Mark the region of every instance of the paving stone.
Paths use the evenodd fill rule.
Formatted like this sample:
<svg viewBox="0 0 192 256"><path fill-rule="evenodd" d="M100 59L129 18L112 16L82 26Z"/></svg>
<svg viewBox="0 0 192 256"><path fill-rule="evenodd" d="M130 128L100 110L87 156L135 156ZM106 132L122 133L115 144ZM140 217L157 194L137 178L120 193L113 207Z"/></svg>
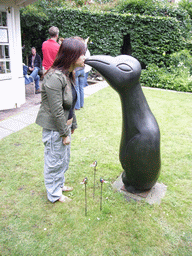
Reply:
<svg viewBox="0 0 192 256"><path fill-rule="evenodd" d="M0 127L8 130L14 132L16 132L26 127L27 125L28 127L28 124L15 120L11 117L1 122L0 123Z"/></svg>
<svg viewBox="0 0 192 256"><path fill-rule="evenodd" d="M101 81L103 82L98 82L98 83L87 86L84 88L84 96L85 98L102 89L109 86L109 84L105 81Z"/></svg>
<svg viewBox="0 0 192 256"><path fill-rule="evenodd" d="M0 127L0 140L5 137L13 133L13 131L5 129L5 128Z"/></svg>
<svg viewBox="0 0 192 256"><path fill-rule="evenodd" d="M11 118L15 120L19 121L23 123L30 124L34 123L36 119L36 116L24 113L20 113L20 114L12 116Z"/></svg>

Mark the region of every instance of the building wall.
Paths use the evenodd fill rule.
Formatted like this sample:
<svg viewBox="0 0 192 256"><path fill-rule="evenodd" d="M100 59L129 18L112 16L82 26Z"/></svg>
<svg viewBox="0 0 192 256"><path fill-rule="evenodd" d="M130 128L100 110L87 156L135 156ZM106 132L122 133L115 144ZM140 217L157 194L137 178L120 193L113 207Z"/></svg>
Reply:
<svg viewBox="0 0 192 256"><path fill-rule="evenodd" d="M20 106L25 103L25 86L23 74L22 59L21 39L20 22L20 7L15 4L17 1L0 1L0 11L7 12L7 26L3 28L0 24L0 52L2 52L2 47L4 47L4 44L9 44L5 46L9 48L9 56L4 59L10 61L10 70L4 72L1 67L0 74L0 110L15 108ZM2 33L1 32L4 28L8 30L8 43L2 43L2 36L1 38ZM3 63L1 58L4 55L0 54L0 63Z"/></svg>

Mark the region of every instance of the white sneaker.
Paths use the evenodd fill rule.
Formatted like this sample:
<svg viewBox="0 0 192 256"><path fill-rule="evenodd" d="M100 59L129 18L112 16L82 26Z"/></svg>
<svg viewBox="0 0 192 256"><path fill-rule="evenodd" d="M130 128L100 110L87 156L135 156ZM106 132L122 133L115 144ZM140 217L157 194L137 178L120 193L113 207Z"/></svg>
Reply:
<svg viewBox="0 0 192 256"><path fill-rule="evenodd" d="M59 200L58 201L62 203L69 202L73 200L68 197L63 195L59 198Z"/></svg>
<svg viewBox="0 0 192 256"><path fill-rule="evenodd" d="M69 192L73 190L73 187L65 186L63 186L62 189L63 192Z"/></svg>

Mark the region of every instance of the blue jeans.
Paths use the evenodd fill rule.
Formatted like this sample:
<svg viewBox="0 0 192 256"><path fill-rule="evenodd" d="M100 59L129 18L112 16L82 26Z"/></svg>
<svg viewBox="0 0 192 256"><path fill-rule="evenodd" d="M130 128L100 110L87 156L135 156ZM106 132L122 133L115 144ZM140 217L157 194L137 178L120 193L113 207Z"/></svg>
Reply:
<svg viewBox="0 0 192 256"><path fill-rule="evenodd" d="M88 71L86 74L85 72L85 76L84 87L88 86L87 80L89 73Z"/></svg>
<svg viewBox="0 0 192 256"><path fill-rule="evenodd" d="M45 147L44 150L44 180L47 193L48 200L52 202L53 203L59 199L61 197L62 193L62 187L64 186L65 180L64 173L68 170L70 158L70 154L71 144L67 145L64 145L63 142L62 138L60 136L59 132L51 130L45 129L43 129L42 138ZM71 138L71 133L69 134L70 138Z"/></svg>
<svg viewBox="0 0 192 256"><path fill-rule="evenodd" d="M25 83L26 85L34 81L33 80L35 81L35 89L37 90L41 88L39 86L40 76L38 75L39 69L38 67L35 67L33 72L28 76L27 74L28 68L29 67L25 65L24 67L23 65L23 74L25 78Z"/></svg>
<svg viewBox="0 0 192 256"><path fill-rule="evenodd" d="M77 96L77 101L75 107L75 109L79 109L83 107L84 103L84 86L85 76L84 69L80 70L79 70L75 72L76 87L74 88L76 88Z"/></svg>

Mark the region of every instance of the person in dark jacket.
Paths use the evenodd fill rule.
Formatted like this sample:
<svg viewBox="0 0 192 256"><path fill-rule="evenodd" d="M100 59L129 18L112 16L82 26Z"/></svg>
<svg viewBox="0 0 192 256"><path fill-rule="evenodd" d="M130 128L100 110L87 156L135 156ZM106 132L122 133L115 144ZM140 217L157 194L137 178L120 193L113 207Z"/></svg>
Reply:
<svg viewBox="0 0 192 256"><path fill-rule="evenodd" d="M35 83L35 93L37 94L41 92L40 89L39 83L40 79L40 76L38 74L41 68L42 63L41 58L36 52L36 48L34 47L32 47L31 52L28 59L28 66L24 65L23 68L23 72L25 79L25 84L26 84L30 83L34 81ZM28 75L28 70L30 73L30 75Z"/></svg>
<svg viewBox="0 0 192 256"><path fill-rule="evenodd" d="M34 71L34 69L35 67L39 69L37 70L40 71L42 65L42 61L40 55L39 56L36 52L36 48L34 47L32 47L31 50L31 54L29 55L28 62L29 71L32 71L30 72Z"/></svg>

